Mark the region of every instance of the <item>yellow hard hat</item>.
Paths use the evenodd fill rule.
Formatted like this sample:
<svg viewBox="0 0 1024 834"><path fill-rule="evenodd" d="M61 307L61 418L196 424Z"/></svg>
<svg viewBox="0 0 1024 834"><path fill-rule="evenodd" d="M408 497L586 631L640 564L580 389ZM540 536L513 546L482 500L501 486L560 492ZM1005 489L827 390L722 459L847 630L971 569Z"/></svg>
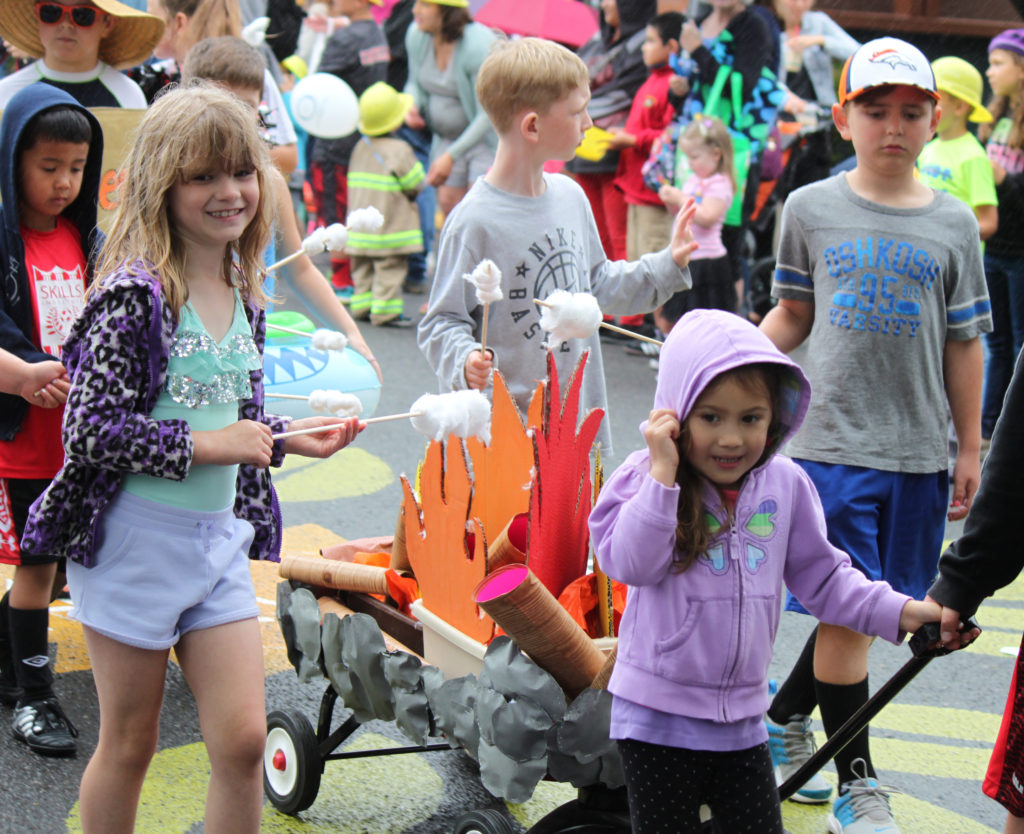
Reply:
<svg viewBox="0 0 1024 834"><path fill-rule="evenodd" d="M411 95L400 93L385 82L376 82L367 88L359 98L359 109L360 119L358 125L360 132L369 136L382 136L394 131L403 123L405 116L413 105L413 99Z"/></svg>
<svg viewBox="0 0 1024 834"><path fill-rule="evenodd" d="M993 121L992 115L981 103L983 84L981 73L972 65L959 57L947 56L935 60L931 65L935 76L937 89L971 105L972 109L968 117L970 121L983 123Z"/></svg>
<svg viewBox="0 0 1024 834"><path fill-rule="evenodd" d="M433 4L462 8L469 8L469 0L426 0L426 2L435 3Z"/></svg>
<svg viewBox="0 0 1024 834"><path fill-rule="evenodd" d="M299 56L293 54L281 61L281 66L299 80L305 78L308 73L308 67L306 61Z"/></svg>

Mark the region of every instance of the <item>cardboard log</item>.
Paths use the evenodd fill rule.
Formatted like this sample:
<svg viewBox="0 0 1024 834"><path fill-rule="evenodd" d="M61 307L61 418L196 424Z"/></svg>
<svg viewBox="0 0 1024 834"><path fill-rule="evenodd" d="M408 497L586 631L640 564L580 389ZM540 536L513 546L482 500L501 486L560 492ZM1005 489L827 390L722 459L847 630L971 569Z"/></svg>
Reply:
<svg viewBox="0 0 1024 834"><path fill-rule="evenodd" d="M591 684L605 663L604 655L582 628L576 623L535 575L525 565L511 565L490 574L475 588L474 599L536 664L550 673L570 698L574 698Z"/></svg>
<svg viewBox="0 0 1024 834"><path fill-rule="evenodd" d="M594 679L590 682L590 688L597 689L607 689L608 684L613 670L617 654L617 643L606 656L604 664Z"/></svg>
<svg viewBox="0 0 1024 834"><path fill-rule="evenodd" d="M406 546L405 517L404 506L400 506L391 550L390 567L399 572L411 572L411 567Z"/></svg>
<svg viewBox="0 0 1024 834"><path fill-rule="evenodd" d="M279 574L282 578L292 579L312 585L359 592L385 595L388 591L386 578L387 568L312 557L292 556L285 556L280 565Z"/></svg>
<svg viewBox="0 0 1024 834"><path fill-rule="evenodd" d="M487 554L487 565L488 573L492 573L501 568L515 564L527 564L526 554L529 528L529 516L525 513L519 513L511 519L493 543L489 546Z"/></svg>

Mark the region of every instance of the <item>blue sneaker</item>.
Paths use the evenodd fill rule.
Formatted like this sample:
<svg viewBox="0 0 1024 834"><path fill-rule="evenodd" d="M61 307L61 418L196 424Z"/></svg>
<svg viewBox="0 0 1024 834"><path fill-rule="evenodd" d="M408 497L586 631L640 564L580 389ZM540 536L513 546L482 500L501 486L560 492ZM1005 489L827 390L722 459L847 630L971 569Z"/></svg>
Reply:
<svg viewBox="0 0 1024 834"><path fill-rule="evenodd" d="M343 305L349 304L354 293L354 287L350 286L340 288L334 288L335 295Z"/></svg>
<svg viewBox="0 0 1024 834"><path fill-rule="evenodd" d="M815 753L816 745L813 733L810 728L811 720L810 716L793 715L788 723L782 725L776 724L766 715L764 720L769 734L769 746L775 770L777 784L781 785L801 767ZM810 777L805 784L790 797L791 800L807 804L819 804L827 802L832 794L832 786L819 772ZM773 696L777 690L777 682L772 679L769 683L769 691Z"/></svg>
<svg viewBox="0 0 1024 834"><path fill-rule="evenodd" d="M866 765L863 759L855 759L850 768L855 768L859 762L865 776L843 784L841 794L836 800L827 822L828 831L832 834L901 834L890 812L889 794L899 792L890 787L880 785L877 780L866 776Z"/></svg>

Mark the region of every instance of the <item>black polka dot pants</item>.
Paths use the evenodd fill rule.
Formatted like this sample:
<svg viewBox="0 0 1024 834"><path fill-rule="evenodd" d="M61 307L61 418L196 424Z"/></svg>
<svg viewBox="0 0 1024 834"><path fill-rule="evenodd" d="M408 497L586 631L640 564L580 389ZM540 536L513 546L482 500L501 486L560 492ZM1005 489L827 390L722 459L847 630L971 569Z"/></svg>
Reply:
<svg viewBox="0 0 1024 834"><path fill-rule="evenodd" d="M701 830L699 809L702 804L710 807L718 830L724 834L784 834L779 799L768 746L764 744L746 750L722 752L681 749L631 740L620 740L618 744L622 758L634 834L698 834Z"/></svg>

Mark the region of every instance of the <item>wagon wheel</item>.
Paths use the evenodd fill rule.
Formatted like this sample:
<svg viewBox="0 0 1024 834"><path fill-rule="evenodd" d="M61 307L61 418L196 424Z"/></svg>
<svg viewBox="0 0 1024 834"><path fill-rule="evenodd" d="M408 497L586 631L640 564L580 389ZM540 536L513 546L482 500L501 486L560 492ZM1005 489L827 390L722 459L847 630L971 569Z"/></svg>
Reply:
<svg viewBox="0 0 1024 834"><path fill-rule="evenodd" d="M515 830L511 824L499 811L492 809L482 809L466 813L458 819L451 834L512 834Z"/></svg>
<svg viewBox="0 0 1024 834"><path fill-rule="evenodd" d="M264 755L264 791L273 806L285 814L293 815L309 807L317 796L324 764L320 757L316 736L308 720L297 709L271 712L267 720L268 730Z"/></svg>

